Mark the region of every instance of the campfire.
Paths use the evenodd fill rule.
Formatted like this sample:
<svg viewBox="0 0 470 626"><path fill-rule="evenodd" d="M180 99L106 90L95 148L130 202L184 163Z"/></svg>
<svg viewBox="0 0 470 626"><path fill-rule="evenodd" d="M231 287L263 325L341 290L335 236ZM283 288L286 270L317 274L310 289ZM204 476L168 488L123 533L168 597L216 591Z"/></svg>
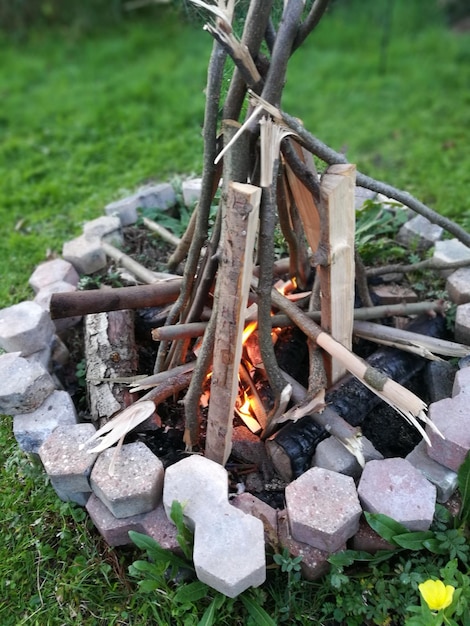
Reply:
<svg viewBox="0 0 470 626"><path fill-rule="evenodd" d="M168 398L183 394L184 442L187 452L199 452L224 466L230 457L234 416L240 419L268 443L287 426L313 414L319 422L328 405L324 394L348 372L377 397L389 404L426 439L425 425L434 426L426 415L426 402L387 374L353 353L353 332L360 335L354 304L357 298L365 311L373 309L366 270L355 248L355 189L357 184L386 194L439 224L444 220L411 196L358 173L355 166L310 134L299 121L279 108L288 59L317 23L328 3L314 3L305 16L303 1L288 1L275 33L269 3L251 1L241 38L232 29L235 2L220 0L217 5L192 0L209 15L205 28L215 40L209 67L204 125L204 163L201 194L186 232L167 262L168 275L161 277L140 266L107 243L101 244L106 254L126 265L146 285L85 294L54 294L51 301L52 318L116 310L135 310L147 306L162 306L164 323L152 332L159 348L152 371L117 399L110 399L101 416L102 399L96 400L94 419L104 424L107 441L118 442L148 415L140 406L159 405ZM302 386L281 368L276 353L277 327L293 326L305 336L307 378ZM89 379L104 378L100 371L113 371L117 377L136 374L135 350L119 355L120 368L99 361L87 365ZM227 55L231 56L236 66L223 107L223 121L219 130L218 121L223 73ZM360 432L343 434L328 423L329 432L362 459ZM421 339L388 335L380 340L423 352L428 349ZM116 322L115 339L132 335L128 316ZM444 223L450 232L468 243L468 234L451 222ZM282 237L286 258L276 258L275 237ZM428 348L448 355L456 348L438 344ZM321 158L328 166L319 177L313 158ZM260 51L264 35L270 50L269 62ZM208 219L219 189L220 197L214 221ZM94 340L87 351L92 359L99 351ZM88 331L91 338L100 335L99 324ZM384 312L372 311L369 318L380 319ZM257 324L246 339L248 321ZM439 304L424 305L424 310L435 311ZM274 285L279 278L286 282L279 290ZM377 328L369 328L369 338L377 336ZM183 266L183 277L171 274ZM165 230L155 223L152 228L161 233Z"/></svg>

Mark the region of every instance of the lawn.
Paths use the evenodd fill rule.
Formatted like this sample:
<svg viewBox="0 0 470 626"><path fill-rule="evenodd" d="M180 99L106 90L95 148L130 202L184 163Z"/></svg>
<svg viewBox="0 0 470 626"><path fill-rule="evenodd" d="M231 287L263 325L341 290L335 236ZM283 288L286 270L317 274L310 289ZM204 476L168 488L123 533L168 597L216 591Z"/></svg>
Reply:
<svg viewBox="0 0 470 626"><path fill-rule="evenodd" d="M72 28L36 29L22 39L0 34L0 247L3 257L0 272L0 306L7 306L33 296L26 282L34 267L49 255L60 254L63 241L78 234L84 221L101 215L104 205L149 180L162 181L200 172L202 160L202 126L206 72L212 42L208 34L170 8L130 17L82 35ZM390 32L387 28L387 2L337 2L306 45L292 59L282 105L285 111L302 119L309 130L337 150L343 150L360 171L407 190L438 211L470 227L469 191L470 185L470 33L456 33L447 27L434 2L395 0ZM4 626L70 624L195 624L194 604L185 610L171 606L171 596L154 598L136 594L135 585L125 574L133 555L130 550L112 550L105 546L82 511L58 501L51 487L45 484L41 470L18 450L11 433L11 418L2 416L0 427L0 492L4 511L0 549L0 621ZM263 601L279 618L286 596L296 609L290 623L315 623L315 599L321 588L315 585L291 586L292 580L280 575ZM221 612L219 623L242 623L241 619Z"/></svg>

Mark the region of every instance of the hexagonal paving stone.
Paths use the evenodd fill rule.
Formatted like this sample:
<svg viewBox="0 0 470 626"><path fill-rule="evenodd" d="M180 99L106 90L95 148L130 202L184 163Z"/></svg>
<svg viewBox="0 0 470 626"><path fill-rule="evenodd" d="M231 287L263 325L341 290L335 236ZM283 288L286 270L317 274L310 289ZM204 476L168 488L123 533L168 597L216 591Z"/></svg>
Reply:
<svg viewBox="0 0 470 626"><path fill-rule="evenodd" d="M40 447L56 428L61 425L74 425L77 421L76 409L70 396L66 391L56 390L51 393L45 401L36 410L29 413L14 415L13 426L13 433L21 449L28 453L37 454Z"/></svg>
<svg viewBox="0 0 470 626"><path fill-rule="evenodd" d="M79 276L72 264L62 259L58 258L39 264L29 279L29 283L36 294L42 289L51 284L57 282L65 282L76 288L79 281Z"/></svg>
<svg viewBox="0 0 470 626"><path fill-rule="evenodd" d="M456 397L444 399L430 405L428 413L430 418L445 438L438 435L427 426L426 430L432 445L427 447L428 455L434 460L457 473L470 448L470 411L468 397L465 392L460 392Z"/></svg>
<svg viewBox="0 0 470 626"><path fill-rule="evenodd" d="M92 424L82 423L73 425L59 426L46 440L39 449L39 455L52 484L62 499L70 493L70 499L75 501L72 494L90 492L91 490L89 479L97 454L87 452L92 443L80 450L80 444L84 444L96 431Z"/></svg>
<svg viewBox="0 0 470 626"><path fill-rule="evenodd" d="M30 361L20 356L19 352L0 355L0 411L7 415L15 415L33 411L38 408L55 389L54 381L48 371L38 361Z"/></svg>
<svg viewBox="0 0 470 626"><path fill-rule="evenodd" d="M159 458L155 456L143 442L134 442L123 446L117 454L111 474L110 465L116 451L114 447L101 453L93 469L91 476L91 484L93 491L108 508L116 518L121 519L150 511L156 507L162 496L164 470L163 465Z"/></svg>
<svg viewBox="0 0 470 626"><path fill-rule="evenodd" d="M42 308L39 304L31 301L25 301L4 309L0 310L0 345L6 352L14 352L19 351L23 357L27 356L41 350L51 344L55 331L55 327L50 318L49 313Z"/></svg>
<svg viewBox="0 0 470 626"><path fill-rule="evenodd" d="M198 578L227 596L234 597L249 587L261 585L265 579L265 548L263 523L258 519L231 506L228 501L228 479L226 470L220 465L204 457L193 455L174 464L166 470L163 501L168 517L174 500L180 502L188 525L195 530L193 559Z"/></svg>
<svg viewBox="0 0 470 626"><path fill-rule="evenodd" d="M228 479L226 470L219 464L199 455L192 455L167 468L165 478L163 497L163 501L167 515L170 517L172 504L175 499L183 505L186 523L193 529L192 521L197 514L197 509L206 507L208 500L213 505L226 504L228 496Z"/></svg>
<svg viewBox="0 0 470 626"><path fill-rule="evenodd" d="M193 557L197 578L229 597L235 597L251 586L256 587L262 584L266 577L266 562L263 524L260 520L231 506L227 502L224 507L207 507L195 521L194 548Z"/></svg>
<svg viewBox="0 0 470 626"><path fill-rule="evenodd" d="M434 514L436 499L436 487L426 480L422 473L414 467L407 460L400 458L389 458L383 460L371 461L366 464L359 483L358 492L360 500L365 510L369 512L384 514L396 520L412 531L427 530L431 524Z"/></svg>
<svg viewBox="0 0 470 626"><path fill-rule="evenodd" d="M287 486L285 493L287 510L292 537L296 540L326 551L333 552L337 550L357 531L362 510L358 498L353 478L345 475L318 467L313 467Z"/></svg>

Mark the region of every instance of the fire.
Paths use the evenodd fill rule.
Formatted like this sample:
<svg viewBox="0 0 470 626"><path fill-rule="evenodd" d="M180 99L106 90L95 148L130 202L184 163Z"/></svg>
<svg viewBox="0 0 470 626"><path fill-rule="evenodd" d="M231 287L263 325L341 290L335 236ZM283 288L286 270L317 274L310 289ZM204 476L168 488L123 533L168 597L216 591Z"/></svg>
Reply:
<svg viewBox="0 0 470 626"><path fill-rule="evenodd" d="M252 401L245 390L239 397L237 401L237 405L235 409L238 415L249 429L255 434L259 433L262 429L259 423L253 416L254 413Z"/></svg>
<svg viewBox="0 0 470 626"><path fill-rule="evenodd" d="M245 328L242 335L242 344L244 345L253 332L256 330L257 326L257 322L253 321L248 324Z"/></svg>

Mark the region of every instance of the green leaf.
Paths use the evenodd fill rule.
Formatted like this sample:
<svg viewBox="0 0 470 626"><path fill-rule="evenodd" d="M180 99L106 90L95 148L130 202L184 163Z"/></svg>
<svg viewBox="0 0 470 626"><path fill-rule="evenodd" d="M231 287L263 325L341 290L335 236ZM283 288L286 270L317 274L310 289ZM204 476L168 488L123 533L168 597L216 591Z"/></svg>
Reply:
<svg viewBox="0 0 470 626"><path fill-rule="evenodd" d="M161 548L161 546L152 538L147 535L130 530L128 534L133 543L139 548L148 551L150 551L156 548Z"/></svg>
<svg viewBox="0 0 470 626"><path fill-rule="evenodd" d="M142 580L137 583L140 590L145 593L149 593L154 592L158 587L159 589L160 585L159 581L155 580Z"/></svg>
<svg viewBox="0 0 470 626"><path fill-rule="evenodd" d="M176 500L172 502L170 516L177 529L177 534L176 539L185 557L190 561L192 560L193 544L193 534L187 527L184 520L183 506Z"/></svg>
<svg viewBox="0 0 470 626"><path fill-rule="evenodd" d="M423 542L423 547L435 554L446 554L449 550L444 546L442 545L442 541L434 537Z"/></svg>
<svg viewBox="0 0 470 626"><path fill-rule="evenodd" d="M154 573L155 569L155 564L146 561L139 560L132 563L132 570L141 573Z"/></svg>
<svg viewBox="0 0 470 626"><path fill-rule="evenodd" d="M397 535L402 535L409 532L407 528L395 520L384 514L365 512L366 519L371 528L378 534L387 541L395 545L394 537Z"/></svg>
<svg viewBox="0 0 470 626"><path fill-rule="evenodd" d="M257 626L276 626L276 622L269 615L260 604L247 595L244 594L240 595L240 599Z"/></svg>
<svg viewBox="0 0 470 626"><path fill-rule="evenodd" d="M135 545L140 548L146 550L150 558L157 562L163 562L176 568L194 570L193 565L189 562L178 556L172 552L161 547L155 540L148 536L134 531L129 531L129 536Z"/></svg>
<svg viewBox="0 0 470 626"><path fill-rule="evenodd" d="M209 588L207 584L200 581L196 581L180 586L175 594L174 599L175 602L183 604L196 602L201 599L208 595Z"/></svg>
<svg viewBox="0 0 470 626"><path fill-rule="evenodd" d="M217 609L217 603L215 598L207 608L197 626L212 626L215 622L215 616Z"/></svg>
<svg viewBox="0 0 470 626"><path fill-rule="evenodd" d="M462 503L459 517L461 522L469 524L470 520L470 453L468 453L464 461L458 471L458 482Z"/></svg>
<svg viewBox="0 0 470 626"><path fill-rule="evenodd" d="M415 551L423 549L425 541L433 538L435 534L431 531L423 531L419 532L409 532L393 536L393 541L399 546L406 549Z"/></svg>

